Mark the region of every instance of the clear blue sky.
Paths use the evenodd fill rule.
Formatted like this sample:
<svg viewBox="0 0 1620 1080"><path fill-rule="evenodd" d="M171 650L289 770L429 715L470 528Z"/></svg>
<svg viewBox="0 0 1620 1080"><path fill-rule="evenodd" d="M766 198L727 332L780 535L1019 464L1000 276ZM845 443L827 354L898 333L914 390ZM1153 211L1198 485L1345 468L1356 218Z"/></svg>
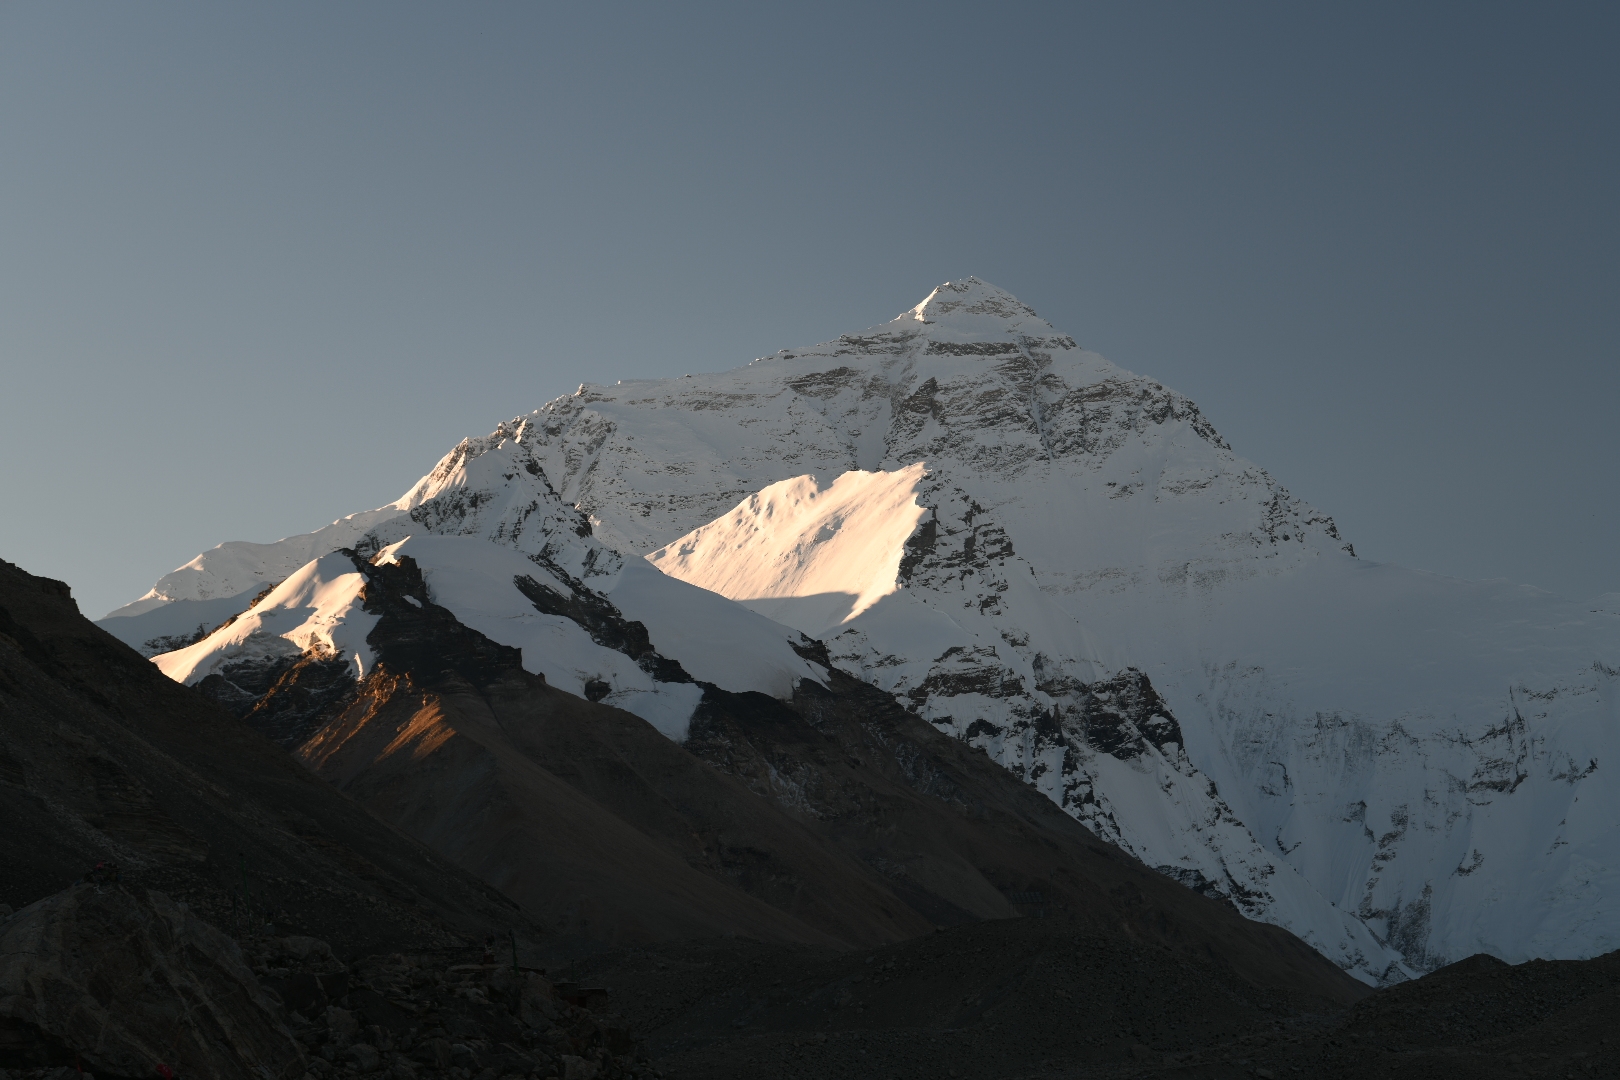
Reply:
<svg viewBox="0 0 1620 1080"><path fill-rule="evenodd" d="M1364 556L1466 577L1504 577L1579 596L1620 589L1620 4L1379 4L713 5L11 3L0 14L0 557L68 581L92 617L137 596L160 574L224 539L271 540L395 498L457 440L589 382L716 370L893 317L943 279L974 274L1011 290L1084 344L1192 396L1237 449L1333 516Z"/></svg>

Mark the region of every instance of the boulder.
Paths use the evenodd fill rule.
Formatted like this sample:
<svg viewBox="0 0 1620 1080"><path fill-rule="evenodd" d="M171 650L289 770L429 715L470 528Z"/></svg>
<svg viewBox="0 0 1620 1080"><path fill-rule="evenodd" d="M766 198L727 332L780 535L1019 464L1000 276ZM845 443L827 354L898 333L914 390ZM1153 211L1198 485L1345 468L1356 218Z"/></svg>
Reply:
<svg viewBox="0 0 1620 1080"><path fill-rule="evenodd" d="M327 1006L324 1016L329 1032L344 1045L358 1035L360 1025L351 1011L335 1006Z"/></svg>
<svg viewBox="0 0 1620 1080"><path fill-rule="evenodd" d="M350 1045L343 1053L345 1059L354 1063L358 1071L363 1074L376 1071L381 1065L382 1059L378 1050L368 1044L362 1042Z"/></svg>
<svg viewBox="0 0 1620 1080"><path fill-rule="evenodd" d="M302 1051L280 1018L279 1003L259 985L235 942L159 892L129 885L81 883L26 907L0 925L0 1064L13 1067L81 1063L86 1072L125 1077L150 1077L164 1064L181 1077L210 1077L219 1080L294 1080L305 1073Z"/></svg>
<svg viewBox="0 0 1620 1080"><path fill-rule="evenodd" d="M601 1070L599 1064L578 1056L564 1054L559 1059L563 1069L563 1075L562 1080L595 1080Z"/></svg>

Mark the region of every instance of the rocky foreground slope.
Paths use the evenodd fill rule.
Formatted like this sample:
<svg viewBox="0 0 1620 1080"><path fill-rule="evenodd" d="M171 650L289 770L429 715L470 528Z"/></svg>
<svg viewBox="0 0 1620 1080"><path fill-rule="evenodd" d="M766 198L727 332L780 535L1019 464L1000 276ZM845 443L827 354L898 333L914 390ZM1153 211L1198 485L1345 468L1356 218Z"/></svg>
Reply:
<svg viewBox="0 0 1620 1080"><path fill-rule="evenodd" d="M837 949L942 933L937 926L1053 911L1101 935L1151 940L1170 965L1217 963L1239 981L1325 1009L1366 991L1283 930L1251 922L1134 862L964 744L938 733L876 689L834 671L806 645L823 682L802 679L791 702L704 684L684 748L635 715L558 690L521 666L521 652L481 635L429 600L420 567L396 550L370 559L343 552L360 583L344 621L370 616L366 674L314 647L282 670L241 723L78 617L63 585L0 566L0 751L7 805L32 809L0 837L9 901L0 933L0 1069L88 1068L95 1076L133 1079L171 1071L227 1077L365 1075L587 1079L645 1073L626 1027L577 1008L597 998L522 966L621 943L767 938ZM312 767L386 817L530 901L525 911L377 821L251 729L266 720ZM590 623L666 679L690 679L677 663L645 649L646 630L603 603ZM94 859L81 884L46 894ZM482 929L497 930L484 950L466 943ZM337 949L290 928L333 933Z"/></svg>
<svg viewBox="0 0 1620 1080"><path fill-rule="evenodd" d="M1150 943L1090 934L1058 917L984 923L861 953L834 955L809 949L721 943L623 952L595 958L581 969L616 987L627 1018L645 1033L649 1052L670 1080L737 1080L765 1075L800 1080L836 1076L862 1080L900 1076L1060 1078L1171 1077L1274 1080L1290 1077L1360 1080L1377 1075L1420 1079L1620 1076L1620 1041L1611 1022L1620 1003L1620 952L1585 961L1534 961L1513 967L1484 954L1366 997L1345 1009L1258 987L1218 965L1174 960Z"/></svg>
<svg viewBox="0 0 1620 1080"><path fill-rule="evenodd" d="M274 744L198 694L167 679L147 661L80 615L65 585L0 561L0 833L0 902L17 909L68 886L99 862L115 863L129 879L160 890L211 922L240 930L269 919L330 941L346 953L401 947L436 947L492 932L534 934L523 914L501 894L388 826L299 766Z"/></svg>
<svg viewBox="0 0 1620 1080"><path fill-rule="evenodd" d="M1032 904L1111 932L1118 927L1199 955L1214 955L1261 983L1279 982L1331 1000L1355 995L1354 984L1286 932L1247 919L1130 859L978 752L915 717L880 690L835 669L813 643L800 644L809 671L783 700L758 691L732 691L689 675L681 664L648 647L648 629L599 597L589 620L601 640L614 642L673 685L689 687L700 699L679 744L633 714L563 691L524 666L526 653L471 629L432 597L439 592L406 543L367 558L349 549L339 554L360 580L342 622L368 625L366 675L349 680L348 662L315 648L286 668L242 715L246 724L276 733L302 762L376 813L499 888L554 931L593 947L729 935L848 948L903 940L946 926L1019 915ZM566 606L526 577L506 583L513 596ZM442 538L422 551L461 545L484 552L477 540ZM218 647L229 627L197 648ZM254 610L278 604L279 589Z"/></svg>
<svg viewBox="0 0 1620 1080"><path fill-rule="evenodd" d="M520 966L514 952L497 962L489 949L454 948L367 956L346 962L315 937L249 932L234 939L156 890L106 879L82 883L31 905L0 923L0 1076L93 1078L131 1080L179 1075L217 1080L321 1080L348 1075L453 1080L479 1075L587 1080L629 1080L655 1074L623 1018L603 1013L604 995L547 979L542 971Z"/></svg>
<svg viewBox="0 0 1620 1080"><path fill-rule="evenodd" d="M353 1074L466 1080L470 1063L503 1064L517 1076L626 1078L649 1073L622 1026L579 1005L601 1007L538 975L485 963L486 941L497 938L532 964L537 950L568 944L500 893L373 816L211 701L168 679L133 651L80 616L66 586L0 561L0 957L0 1076L142 1079L164 1076L291 1080Z"/></svg>
<svg viewBox="0 0 1620 1080"><path fill-rule="evenodd" d="M637 556L739 602L704 625L739 626L743 607L793 628L733 635L772 644L769 657L712 647L710 672L746 656L722 688L788 697L788 685L820 679L785 658L807 636L826 642L828 663L862 677L940 731L978 747L1094 831L1179 881L1295 932L1364 982L1393 981L1482 950L1507 958L1592 956L1620 945L1620 871L1611 837L1620 797L1600 776L1619 749L1620 602L1573 603L1505 584L1456 581L1359 560L1332 521L1237 456L1187 398L1086 351L1005 292L972 279L945 284L896 321L719 374L582 389L458 447L399 502L272 545L225 544L182 567L105 624L188 680L237 671L255 697L255 649L289 664L315 640L351 661L364 651L329 632L322 602L285 596L285 630L250 623L202 648L194 644L264 591L342 546L369 556L408 537L438 601L495 640L523 649L527 667L561 688L625 707L679 740L697 704L689 687L609 656L587 628L592 594L643 621L662 656L701 640L636 578ZM437 536L469 537L525 557L564 605L541 611L513 600L509 574L427 551ZM784 515L757 529L763 507Z"/></svg>
<svg viewBox="0 0 1620 1080"><path fill-rule="evenodd" d="M0 1077L9 1080L182 1076L484 1080L616 1080L643 1077L978 1075L993 1079L1063 1075L1612 1075L1620 1060L1609 1030L1620 980L1612 958L1510 967L1486 956L1373 995L1294 939L1181 887L1101 843L1034 790L817 656L824 681L803 680L793 702L706 686L683 748L636 716L556 690L521 666L521 654L466 627L429 600L415 561L397 553L391 562L344 554L363 581L354 594L371 623L365 676L314 649L283 670L239 726L195 692L165 679L72 613L65 587L9 568L0 583L0 738L7 805L38 804L47 841L104 837L60 858L116 854L131 861L54 894L38 836L23 828L0 833L0 860L30 871L5 883L23 910L0 907ZM812 932L771 942L630 927L613 951L583 922L534 922L483 889L508 934L467 942L480 910L456 906L467 878L417 847L425 879L400 872L413 845L310 777L292 779L276 747L249 730L258 709L285 738L302 728L306 760L384 811L415 799L426 823L461 799L487 821L469 830L490 851L511 831L498 757L522 757L596 817L554 813L552 833L584 832L611 816L654 857L694 821L713 824L719 865L687 859L731 903L711 915L767 910ZM319 819L345 828L314 846L353 874L328 891L317 881L244 877L235 918L219 846L253 834L292 861L296 848L275 824L288 811L254 772L267 772ZM973 897L972 873L991 883L1022 872L1022 888L979 897L1004 906L875 947L832 943L827 930L886 888L875 915L946 915L940 896ZM233 815L194 800L195 818L172 819L165 800L187 781L162 755L134 755L98 722L139 728L164 715ZM98 777L93 758L53 773L41 749L61 741L84 751L89 729L123 752L116 815L98 816L55 779ZM559 870L560 892L591 898L553 853L520 834L516 850ZM634 646L645 632L598 606L591 621L601 636ZM152 840L195 824L200 864ZM784 774L801 782L820 818L773 785ZM343 936L341 948L287 930L318 923ZM844 875L794 882L847 855ZM190 891L188 904L149 887L155 879ZM53 713L36 709L52 685L63 692ZM672 678L668 659L641 651L649 666Z"/></svg>

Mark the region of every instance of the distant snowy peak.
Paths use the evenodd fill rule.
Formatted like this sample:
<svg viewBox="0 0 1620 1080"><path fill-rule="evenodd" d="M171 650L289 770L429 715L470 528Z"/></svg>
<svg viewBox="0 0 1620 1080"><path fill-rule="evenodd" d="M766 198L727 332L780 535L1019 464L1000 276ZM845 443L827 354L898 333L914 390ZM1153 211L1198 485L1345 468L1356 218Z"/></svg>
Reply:
<svg viewBox="0 0 1620 1080"><path fill-rule="evenodd" d="M590 515L600 538L622 551L643 552L661 547L722 515L769 484L809 473L827 482L848 471L899 470L924 460L939 478L964 490L988 513L1035 490L1058 514L1025 534L1020 520L1005 523L1015 545L1039 553L1056 540L1059 558L1031 560L1067 575L1063 587L1119 576L1156 577L1166 559L1264 560L1276 566L1312 551L1348 549L1330 518L1292 496L1258 467L1237 457L1190 400L1079 347L1008 293L972 278L942 285L915 308L892 321L809 348L788 349L729 372L607 386L588 385L529 416L523 436L564 500Z"/></svg>
<svg viewBox="0 0 1620 1080"><path fill-rule="evenodd" d="M160 579L144 597L109 614L102 622L109 631L150 656L193 641L231 615L246 610L251 599L289 577L309 561L347 547L369 556L412 534L474 536L512 548L582 580L616 572L623 559L591 538L586 517L557 497L533 453L520 441L526 425L520 421L501 425L489 436L464 439L403 497L376 509L348 516L318 530L266 544L236 541L221 544Z"/></svg>
<svg viewBox="0 0 1620 1080"><path fill-rule="evenodd" d="M1053 335L1054 329L1033 310L1008 292L970 276L965 279L940 285L918 304L894 321L900 323L908 320L976 338L1002 335L1041 338Z"/></svg>

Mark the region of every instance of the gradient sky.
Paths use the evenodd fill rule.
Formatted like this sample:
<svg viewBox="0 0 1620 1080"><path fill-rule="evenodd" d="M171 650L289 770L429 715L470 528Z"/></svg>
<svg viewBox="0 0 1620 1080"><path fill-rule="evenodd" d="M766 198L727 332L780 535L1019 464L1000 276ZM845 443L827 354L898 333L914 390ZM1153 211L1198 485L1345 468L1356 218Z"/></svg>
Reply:
<svg viewBox="0 0 1620 1080"><path fill-rule="evenodd" d="M586 382L720 369L892 318L945 279L974 274L1010 290L1085 345L1192 396L1236 449L1336 519L1362 556L1465 577L1502 577L1581 597L1620 589L1620 63L1620 4L703 5L10 3L0 14L0 558L69 582L92 617L138 596L161 574L225 539L272 540L396 498L456 442Z"/></svg>

